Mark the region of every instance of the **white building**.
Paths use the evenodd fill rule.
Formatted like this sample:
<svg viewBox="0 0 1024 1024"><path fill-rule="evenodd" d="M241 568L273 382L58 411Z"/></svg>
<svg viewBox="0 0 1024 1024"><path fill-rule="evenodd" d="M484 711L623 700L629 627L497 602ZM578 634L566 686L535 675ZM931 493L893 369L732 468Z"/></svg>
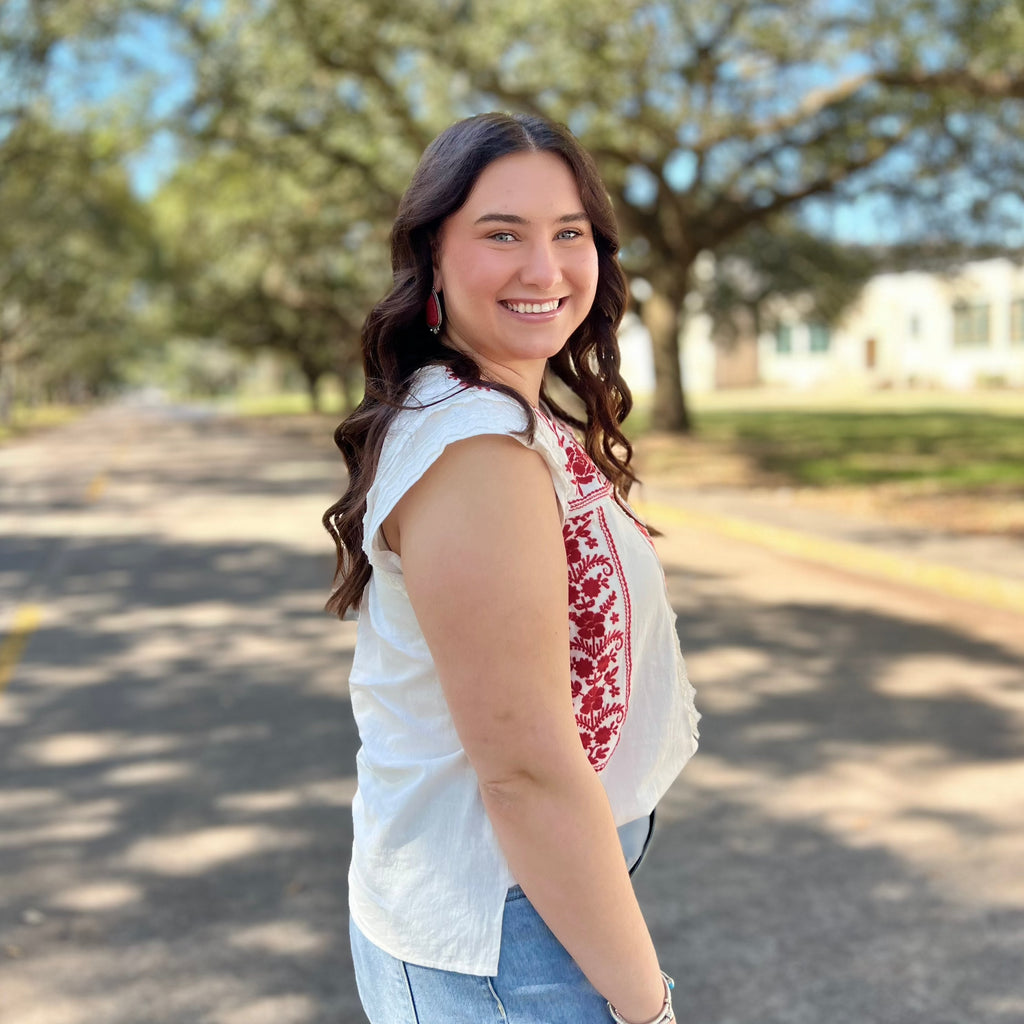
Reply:
<svg viewBox="0 0 1024 1024"><path fill-rule="evenodd" d="M805 322L798 316L782 314L780 327L758 339L759 382L805 388L843 382L878 387L931 386L962 389L990 383L1024 387L1024 269L1004 259L973 262L952 275L911 272L881 274L868 281L858 299L833 328Z"/></svg>
<svg viewBox="0 0 1024 1024"><path fill-rule="evenodd" d="M688 319L683 338L682 367L685 387L693 393L729 387L762 385L808 389L825 386L968 388L985 384L1024 387L1024 268L1002 258L971 263L948 275L916 271L880 274L867 281L858 299L834 326L814 323L801 313L799 302L781 301L769 311L780 325L772 332L740 340L729 347L714 344L709 317L695 311ZM647 338L641 340L634 324L622 332L624 372L636 392L653 391L653 374Z"/></svg>

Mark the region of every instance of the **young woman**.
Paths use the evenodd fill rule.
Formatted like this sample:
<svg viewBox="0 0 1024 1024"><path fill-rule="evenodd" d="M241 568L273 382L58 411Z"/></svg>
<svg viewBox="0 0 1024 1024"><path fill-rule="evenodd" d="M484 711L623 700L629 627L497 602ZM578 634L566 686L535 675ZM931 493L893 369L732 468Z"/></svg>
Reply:
<svg viewBox="0 0 1024 1024"><path fill-rule="evenodd" d="M335 434L350 471L348 491L324 516L339 548L339 583L327 606L339 614L358 608L358 637L350 686L361 741L349 887L353 956L361 999L372 1024L579 1024L673 1020L670 993L629 879L649 840L655 805L696 748L697 719L660 567L646 531L626 505L631 449L619 426L632 402L619 373L616 331L626 300L614 214L593 162L566 128L534 117L487 114L456 123L430 144L401 203L392 234L393 289L367 317L363 334L367 397ZM570 414L547 388L553 376L575 394L582 412Z"/></svg>

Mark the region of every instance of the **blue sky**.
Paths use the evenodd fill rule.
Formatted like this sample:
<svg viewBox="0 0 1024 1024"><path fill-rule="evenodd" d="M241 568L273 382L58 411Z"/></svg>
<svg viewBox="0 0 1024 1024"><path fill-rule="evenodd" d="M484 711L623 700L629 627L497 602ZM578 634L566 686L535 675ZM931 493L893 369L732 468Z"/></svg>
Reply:
<svg viewBox="0 0 1024 1024"><path fill-rule="evenodd" d="M194 84L191 66L179 51L176 39L165 20L149 17L135 17L113 43L79 45L75 50L66 45L59 46L54 54L49 92L55 112L60 119L72 124L94 115L96 110L122 101L125 107L143 108L156 121L168 117L190 98ZM129 167L133 188L143 197L151 196L176 167L178 153L174 137L168 131L157 131L144 148L133 155Z"/></svg>

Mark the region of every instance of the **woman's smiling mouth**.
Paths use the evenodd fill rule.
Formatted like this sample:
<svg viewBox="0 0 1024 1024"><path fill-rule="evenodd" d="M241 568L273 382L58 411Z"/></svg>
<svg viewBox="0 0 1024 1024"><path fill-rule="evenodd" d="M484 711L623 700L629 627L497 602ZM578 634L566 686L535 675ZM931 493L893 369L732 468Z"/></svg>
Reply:
<svg viewBox="0 0 1024 1024"><path fill-rule="evenodd" d="M513 312L521 314L534 314L549 313L558 309L563 301L563 299L558 298L540 302L527 302L504 300L499 300L501 305Z"/></svg>

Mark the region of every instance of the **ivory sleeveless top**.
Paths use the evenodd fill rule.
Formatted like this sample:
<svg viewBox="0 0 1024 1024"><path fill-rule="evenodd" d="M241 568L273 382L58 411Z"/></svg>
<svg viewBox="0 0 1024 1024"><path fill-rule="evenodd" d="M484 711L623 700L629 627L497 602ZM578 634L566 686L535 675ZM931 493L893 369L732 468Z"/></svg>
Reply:
<svg viewBox="0 0 1024 1024"><path fill-rule="evenodd" d="M349 878L350 913L363 934L387 953L413 964L486 976L497 974L505 894L515 882L485 812L474 772L459 741L435 669L406 592L400 557L387 548L380 527L397 502L451 443L476 435L510 435L540 454L547 465L561 512L568 567L571 687L580 740L607 793L617 827L649 814L696 749L698 720L660 564L647 532L614 500L613 489L568 428L538 409L533 440L526 440L526 412L503 392L465 385L444 367L428 366L417 374L409 400L393 421L384 444L364 517L364 548L373 570L360 605L350 693L362 745L357 755L358 788L353 803L354 839Z"/></svg>

